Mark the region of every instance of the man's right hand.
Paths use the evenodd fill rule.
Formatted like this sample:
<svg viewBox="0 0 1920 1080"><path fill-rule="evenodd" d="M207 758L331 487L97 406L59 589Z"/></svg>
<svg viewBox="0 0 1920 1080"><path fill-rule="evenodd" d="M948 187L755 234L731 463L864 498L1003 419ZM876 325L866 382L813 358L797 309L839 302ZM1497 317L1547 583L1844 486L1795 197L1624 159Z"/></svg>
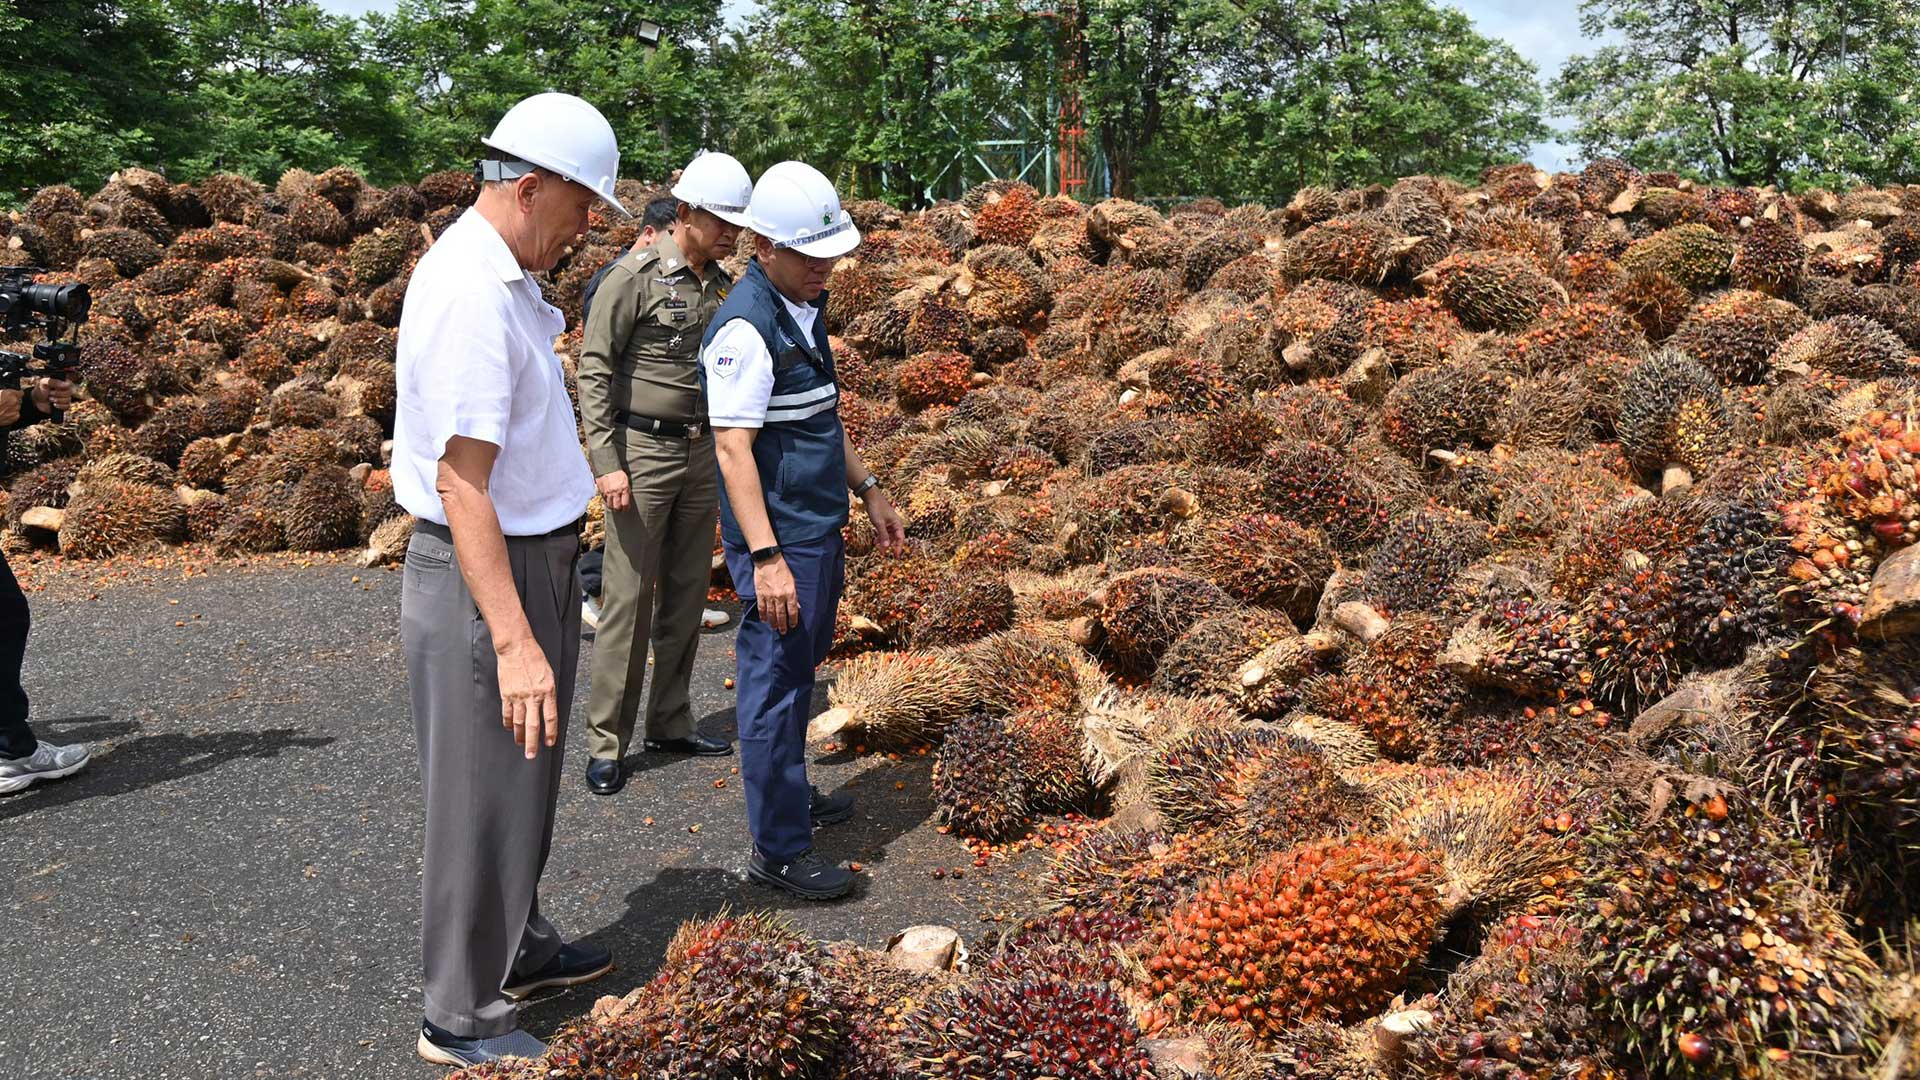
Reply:
<svg viewBox="0 0 1920 1080"><path fill-rule="evenodd" d="M800 613L795 582L784 556L778 556L766 563L754 565L755 600L762 618L778 633L782 634L799 625Z"/></svg>
<svg viewBox="0 0 1920 1080"><path fill-rule="evenodd" d="M498 684L502 706L502 725L512 731L517 744L523 746L526 759L533 760L542 741L548 748L556 745L559 729L559 719L555 678L543 650L531 636L496 647Z"/></svg>
<svg viewBox="0 0 1920 1080"><path fill-rule="evenodd" d="M615 471L596 477L596 488L610 511L626 511L632 506L631 485L628 475L623 471Z"/></svg>
<svg viewBox="0 0 1920 1080"><path fill-rule="evenodd" d="M20 390L0 391L0 427L9 427L20 420L23 396Z"/></svg>

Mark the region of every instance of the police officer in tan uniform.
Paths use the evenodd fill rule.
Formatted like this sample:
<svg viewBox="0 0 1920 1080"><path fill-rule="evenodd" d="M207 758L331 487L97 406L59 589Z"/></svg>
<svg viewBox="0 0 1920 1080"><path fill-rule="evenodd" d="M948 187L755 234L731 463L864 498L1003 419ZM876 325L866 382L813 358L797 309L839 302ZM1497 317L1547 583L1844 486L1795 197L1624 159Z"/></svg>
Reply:
<svg viewBox="0 0 1920 1080"><path fill-rule="evenodd" d="M752 188L746 170L729 155L705 152L688 165L672 192L679 203L675 224L649 247L622 256L604 278L589 312L578 374L581 412L590 465L607 508L606 554L588 714L588 789L611 795L626 783L624 760L639 716L650 639L654 660L645 706L645 748L650 751L708 755L730 754L731 745L696 733L690 698L690 682L708 583L718 499L717 467L698 370L703 332L732 284L718 262L733 251Z"/></svg>

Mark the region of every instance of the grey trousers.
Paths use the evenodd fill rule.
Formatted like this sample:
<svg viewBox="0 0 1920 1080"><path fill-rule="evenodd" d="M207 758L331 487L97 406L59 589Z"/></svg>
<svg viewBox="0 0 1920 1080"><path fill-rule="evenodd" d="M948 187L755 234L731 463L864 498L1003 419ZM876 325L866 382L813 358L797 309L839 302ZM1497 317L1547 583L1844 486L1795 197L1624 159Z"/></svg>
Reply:
<svg viewBox="0 0 1920 1080"><path fill-rule="evenodd" d="M529 761L502 723L496 660L489 629L478 613L446 529L423 521L414 531L405 559L400 621L426 806L423 876L422 942L424 1014L432 1023L462 1037L493 1037L516 1028L516 1007L500 991L511 975L535 972L555 956L563 939L540 913L536 888L549 854L579 647L578 539L574 536L507 538L507 553L524 612L555 676L561 725L559 743Z"/></svg>
<svg viewBox="0 0 1920 1080"><path fill-rule="evenodd" d="M711 435L676 440L629 430L616 434L632 489L632 508L608 513L599 627L596 633L587 730L588 752L593 758L620 759L628 752L641 706L641 690L646 681L645 734L650 739L679 739L694 733L690 685L711 573L718 500L718 469ZM653 653L651 680L647 679L648 641Z"/></svg>

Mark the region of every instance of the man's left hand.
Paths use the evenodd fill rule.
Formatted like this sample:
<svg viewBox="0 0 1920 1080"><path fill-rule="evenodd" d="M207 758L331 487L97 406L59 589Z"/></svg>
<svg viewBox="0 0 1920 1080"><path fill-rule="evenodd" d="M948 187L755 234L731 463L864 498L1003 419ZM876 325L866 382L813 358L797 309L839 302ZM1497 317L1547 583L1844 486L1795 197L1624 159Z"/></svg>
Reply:
<svg viewBox="0 0 1920 1080"><path fill-rule="evenodd" d="M877 550L885 551L906 547L906 525L902 517L893 506L884 491L876 486L865 494L864 503L875 530L875 545Z"/></svg>
<svg viewBox="0 0 1920 1080"><path fill-rule="evenodd" d="M32 392L35 406L43 413L66 410L71 406L73 395L73 385L70 381L51 378L41 378L35 385Z"/></svg>

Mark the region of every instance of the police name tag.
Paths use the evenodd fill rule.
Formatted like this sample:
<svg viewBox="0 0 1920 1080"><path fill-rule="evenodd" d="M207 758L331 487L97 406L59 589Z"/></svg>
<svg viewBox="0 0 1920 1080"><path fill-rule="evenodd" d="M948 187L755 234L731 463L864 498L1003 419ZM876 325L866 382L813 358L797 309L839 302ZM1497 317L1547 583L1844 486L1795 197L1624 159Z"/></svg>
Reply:
<svg viewBox="0 0 1920 1080"><path fill-rule="evenodd" d="M720 378L729 378L736 374L741 367L740 358L735 354L728 351L716 354L710 364L713 374Z"/></svg>

